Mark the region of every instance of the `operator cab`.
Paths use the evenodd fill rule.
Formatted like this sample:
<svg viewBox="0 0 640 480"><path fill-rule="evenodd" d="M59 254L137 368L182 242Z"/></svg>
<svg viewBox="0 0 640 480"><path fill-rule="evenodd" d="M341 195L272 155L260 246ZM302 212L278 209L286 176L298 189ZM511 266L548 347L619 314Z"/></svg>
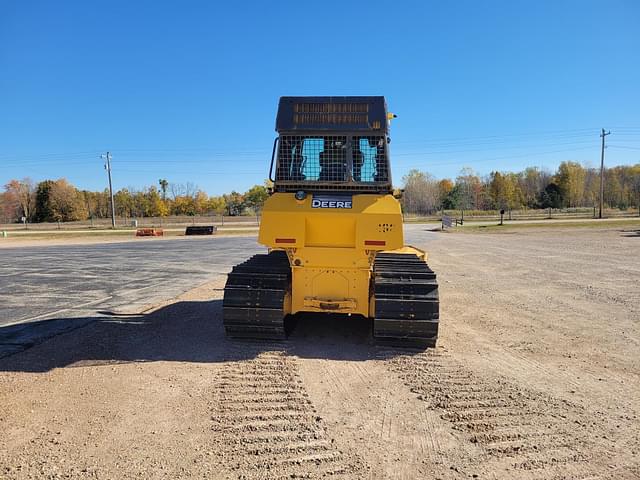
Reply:
<svg viewBox="0 0 640 480"><path fill-rule="evenodd" d="M274 145L275 176L274 180L274 192L315 191L347 191L355 193L388 193L392 192L389 162L388 145L389 141L387 109L384 97L281 97L276 122L276 130L279 135Z"/></svg>

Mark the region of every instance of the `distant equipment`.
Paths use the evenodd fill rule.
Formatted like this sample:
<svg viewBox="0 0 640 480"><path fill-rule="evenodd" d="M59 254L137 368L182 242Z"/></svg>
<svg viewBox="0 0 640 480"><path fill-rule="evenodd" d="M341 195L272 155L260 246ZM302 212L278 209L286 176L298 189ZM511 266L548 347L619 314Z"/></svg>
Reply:
<svg viewBox="0 0 640 480"><path fill-rule="evenodd" d="M187 226L185 231L185 235L214 235L217 231L217 226Z"/></svg>

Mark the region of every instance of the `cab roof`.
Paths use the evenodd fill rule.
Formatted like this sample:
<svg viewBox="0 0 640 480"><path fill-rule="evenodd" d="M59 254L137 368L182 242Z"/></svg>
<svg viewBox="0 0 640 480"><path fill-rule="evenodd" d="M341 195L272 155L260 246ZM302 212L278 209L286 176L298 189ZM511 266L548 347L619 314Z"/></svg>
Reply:
<svg viewBox="0 0 640 480"><path fill-rule="evenodd" d="M386 134L388 130L387 110L385 98L381 96L338 96L304 97L282 96L279 101L278 111L276 121L276 131L280 133L285 132L352 132L357 133L370 132L374 134Z"/></svg>

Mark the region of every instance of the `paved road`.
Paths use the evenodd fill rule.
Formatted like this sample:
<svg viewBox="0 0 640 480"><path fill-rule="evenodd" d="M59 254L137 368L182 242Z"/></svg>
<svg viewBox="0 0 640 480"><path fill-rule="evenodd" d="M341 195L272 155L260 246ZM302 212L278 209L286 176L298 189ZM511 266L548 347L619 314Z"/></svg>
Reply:
<svg viewBox="0 0 640 480"><path fill-rule="evenodd" d="M81 245L10 248L0 250L0 326L33 321L64 315L84 314L88 311L120 309L125 306L147 305L179 294L218 275L225 275L232 265L261 250L266 250L257 244L254 238L235 237L130 242Z"/></svg>
<svg viewBox="0 0 640 480"><path fill-rule="evenodd" d="M265 252L265 248L257 244L255 237L219 237L170 240L159 240L79 245L18 247L0 249L0 356L20 350L44 338L78 327L109 313L132 313L144 306L154 304L174 297L200 284L226 274L233 265L256 253ZM406 241L419 247L435 235L425 225L406 225Z"/></svg>
<svg viewBox="0 0 640 480"><path fill-rule="evenodd" d="M226 274L233 265L256 253L267 250L258 245L254 237L220 237L171 240L159 240L81 245L20 247L0 249L0 357L20 351L55 335L81 327L98 318L108 316L112 313L133 313L136 309L172 298L200 284Z"/></svg>

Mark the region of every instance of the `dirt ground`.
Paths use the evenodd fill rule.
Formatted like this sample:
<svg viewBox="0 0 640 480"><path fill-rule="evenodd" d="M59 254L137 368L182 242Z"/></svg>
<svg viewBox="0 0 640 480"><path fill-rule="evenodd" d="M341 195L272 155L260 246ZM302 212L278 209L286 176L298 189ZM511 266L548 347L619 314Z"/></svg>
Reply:
<svg viewBox="0 0 640 480"><path fill-rule="evenodd" d="M231 479L337 478L346 479L640 479L640 257L640 230L615 228L599 230L567 227L491 233L443 233L427 245L431 265L439 275L442 314L439 347L425 352L413 352L374 345L370 338L371 323L362 319L303 317L291 319L292 335L285 343L225 341L221 321L222 282L204 285L145 315L114 316L0 360L0 478L198 478Z"/></svg>

